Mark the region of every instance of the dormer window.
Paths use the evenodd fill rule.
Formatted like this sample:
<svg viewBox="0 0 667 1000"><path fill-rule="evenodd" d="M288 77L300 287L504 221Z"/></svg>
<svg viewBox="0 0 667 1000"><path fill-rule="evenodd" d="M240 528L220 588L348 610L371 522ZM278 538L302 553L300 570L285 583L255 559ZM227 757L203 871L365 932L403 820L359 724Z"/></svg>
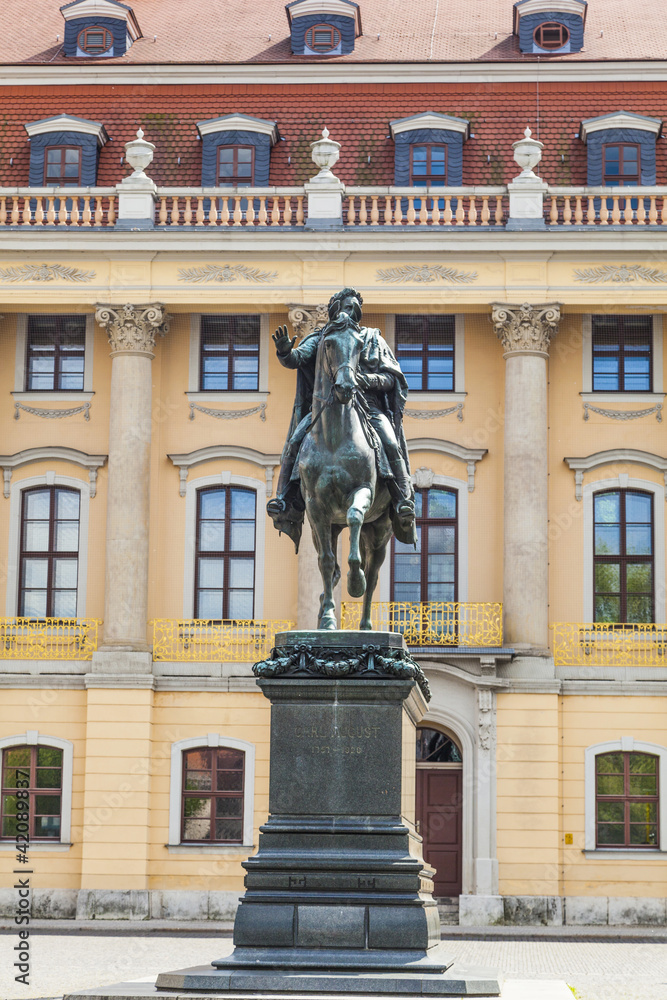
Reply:
<svg viewBox="0 0 667 1000"><path fill-rule="evenodd" d="M310 49L314 54L323 53L331 53L335 50L341 48L341 35L339 30L332 25L323 24L319 24L307 29L305 37L306 48Z"/></svg>
<svg viewBox="0 0 667 1000"><path fill-rule="evenodd" d="M79 34L77 40L77 48L87 55L102 55L108 52L113 46L113 34L106 28L102 26L85 27Z"/></svg>
<svg viewBox="0 0 667 1000"><path fill-rule="evenodd" d="M137 19L131 7L117 0L74 0L60 8L65 21L65 28L63 49L66 56L84 58L108 57L107 58L124 56L134 42L142 36Z"/></svg>
<svg viewBox="0 0 667 1000"><path fill-rule="evenodd" d="M580 136L587 148L587 183L591 186L627 186L652 185L656 183L656 141L662 130L662 120L626 111L620 111L581 121Z"/></svg>
<svg viewBox="0 0 667 1000"><path fill-rule="evenodd" d="M518 36L520 49L522 53L556 55L578 52L583 48L584 32L587 4L586 0L519 0L514 5L514 34Z"/></svg>
<svg viewBox="0 0 667 1000"><path fill-rule="evenodd" d="M278 141L278 129L275 121L264 120L243 114L232 114L198 122L197 127L202 140L202 186L234 186L243 185L266 186L269 182L270 155L272 146Z"/></svg>
<svg viewBox="0 0 667 1000"><path fill-rule="evenodd" d="M551 50L560 49L568 43L570 39L570 32L566 26L557 22L545 22L536 28L534 34L534 39L537 46L542 49L547 50Z"/></svg>
<svg viewBox="0 0 667 1000"><path fill-rule="evenodd" d="M346 55L354 51L356 37L362 34L359 5L351 0L294 0L286 6L291 38L291 49L295 55L318 56Z"/></svg>
<svg viewBox="0 0 667 1000"><path fill-rule="evenodd" d="M71 115L62 114L51 118L25 124L30 142L30 163L29 186L95 186L99 151L109 138L103 124Z"/></svg>
<svg viewBox="0 0 667 1000"><path fill-rule="evenodd" d="M463 182L463 145L470 133L469 122L465 119L434 112L426 112L390 122L390 130L395 146L395 162L394 183L398 186L460 186Z"/></svg>

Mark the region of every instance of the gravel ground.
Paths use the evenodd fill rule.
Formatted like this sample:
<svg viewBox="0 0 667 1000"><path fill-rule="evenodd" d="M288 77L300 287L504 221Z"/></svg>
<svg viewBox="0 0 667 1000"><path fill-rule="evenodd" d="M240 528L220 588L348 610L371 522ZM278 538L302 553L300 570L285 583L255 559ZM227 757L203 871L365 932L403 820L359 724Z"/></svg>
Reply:
<svg viewBox="0 0 667 1000"><path fill-rule="evenodd" d="M30 937L31 961L30 987L15 983L13 978L14 946L19 942L13 931L4 930L0 939L0 1000L34 1000L38 998L57 998L70 991L155 976L158 972L209 962L228 953L232 946L230 937L179 934L147 934L135 936L85 933L41 934L36 929ZM463 964L499 967L507 979L563 980L571 987L577 1000L667 1000L667 945L663 942L544 940L453 940L451 949ZM533 1000L540 1000L537 991Z"/></svg>

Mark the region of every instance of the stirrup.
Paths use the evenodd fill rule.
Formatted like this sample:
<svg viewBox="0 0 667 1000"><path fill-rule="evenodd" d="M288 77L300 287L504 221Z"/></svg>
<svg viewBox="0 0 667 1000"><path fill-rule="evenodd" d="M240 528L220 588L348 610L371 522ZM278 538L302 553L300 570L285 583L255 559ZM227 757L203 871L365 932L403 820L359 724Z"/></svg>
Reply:
<svg viewBox="0 0 667 1000"><path fill-rule="evenodd" d="M398 517L403 520L415 520L415 505L412 500L404 499L397 505L396 512Z"/></svg>
<svg viewBox="0 0 667 1000"><path fill-rule="evenodd" d="M268 501L266 508L269 516L273 517L285 513L287 506L286 501L278 497L275 497Z"/></svg>

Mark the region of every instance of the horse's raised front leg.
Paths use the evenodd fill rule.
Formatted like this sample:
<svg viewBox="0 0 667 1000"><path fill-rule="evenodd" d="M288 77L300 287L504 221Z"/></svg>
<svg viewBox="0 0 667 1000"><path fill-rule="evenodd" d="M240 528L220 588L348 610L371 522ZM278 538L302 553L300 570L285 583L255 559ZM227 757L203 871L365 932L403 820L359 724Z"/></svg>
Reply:
<svg viewBox="0 0 667 1000"><path fill-rule="evenodd" d="M323 585L323 590L320 596L320 609L318 623L318 629L335 630L337 625L333 595L336 564L336 557L332 545L331 525L328 517L323 510L313 503L307 503L308 518L311 525L314 544L318 554L318 563Z"/></svg>
<svg viewBox="0 0 667 1000"><path fill-rule="evenodd" d="M364 519L373 502L373 493L370 487L362 487L353 494L346 518L350 533L350 548L348 564L347 590L352 597L361 597L366 589L366 579L362 567L360 547L360 534Z"/></svg>

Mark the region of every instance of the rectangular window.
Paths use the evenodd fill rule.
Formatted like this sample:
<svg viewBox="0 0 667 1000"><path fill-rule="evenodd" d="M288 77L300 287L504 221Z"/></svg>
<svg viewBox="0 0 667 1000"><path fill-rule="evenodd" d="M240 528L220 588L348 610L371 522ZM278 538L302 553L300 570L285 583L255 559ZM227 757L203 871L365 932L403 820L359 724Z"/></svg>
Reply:
<svg viewBox="0 0 667 1000"><path fill-rule="evenodd" d="M640 182L640 144L628 143L603 144L603 182L605 186L637 186Z"/></svg>
<svg viewBox="0 0 667 1000"><path fill-rule="evenodd" d="M596 847L601 848L613 848L650 849L659 846L659 758L649 754L617 751L596 756Z"/></svg>
<svg viewBox="0 0 667 1000"><path fill-rule="evenodd" d="M229 146L219 146L217 153L217 186L230 186L245 185L252 186L254 179L254 160L255 146L247 146L231 145Z"/></svg>
<svg viewBox="0 0 667 1000"><path fill-rule="evenodd" d="M25 389L55 391L61 390L78 391L84 389L84 377L86 317L74 315L30 315L28 319Z"/></svg>
<svg viewBox="0 0 667 1000"><path fill-rule="evenodd" d="M47 746L16 746L5 749L2 753L2 786L0 827L0 840L15 840L17 833L27 833L30 840L59 841L61 832L62 750ZM27 791L27 796L17 793Z"/></svg>
<svg viewBox="0 0 667 1000"><path fill-rule="evenodd" d="M230 315L205 315L201 317L200 348L200 391L256 391L259 387L260 315Z"/></svg>
<svg viewBox="0 0 667 1000"><path fill-rule="evenodd" d="M417 535L418 539L416 548L393 539L392 566L392 602L451 602L457 600L457 491L436 488L416 490L415 499Z"/></svg>
<svg viewBox="0 0 667 1000"><path fill-rule="evenodd" d="M447 157L448 149L447 145L427 144L423 145L410 145L410 186L447 186Z"/></svg>
<svg viewBox="0 0 667 1000"><path fill-rule="evenodd" d="M650 623L654 621L653 497L651 493L629 490L609 490L594 494L594 601L595 621L607 623Z"/></svg>
<svg viewBox="0 0 667 1000"><path fill-rule="evenodd" d="M243 805L245 753L229 747L212 748L202 747L183 752L183 776L181 842L211 843L216 842L241 843L243 839Z"/></svg>
<svg viewBox="0 0 667 1000"><path fill-rule="evenodd" d="M592 316L592 346L593 392L652 392L653 321L651 316L605 315Z"/></svg>
<svg viewBox="0 0 667 1000"><path fill-rule="evenodd" d="M56 186L80 186L81 180L81 147L52 146L45 149L44 170L44 184Z"/></svg>
<svg viewBox="0 0 667 1000"><path fill-rule="evenodd" d="M77 490L62 487L48 486L25 490L22 495L19 596L18 617L39 618L75 618L77 614L78 561L79 541L80 495Z"/></svg>
<svg viewBox="0 0 667 1000"><path fill-rule="evenodd" d="M425 391L440 391L445 392L454 390L455 339L455 315L396 315L395 330L396 357L407 380L409 389L414 392Z"/></svg>
<svg viewBox="0 0 667 1000"><path fill-rule="evenodd" d="M197 519L194 618L217 621L226 620L252 620L254 613L256 491L229 486L206 488L197 492Z"/></svg>

